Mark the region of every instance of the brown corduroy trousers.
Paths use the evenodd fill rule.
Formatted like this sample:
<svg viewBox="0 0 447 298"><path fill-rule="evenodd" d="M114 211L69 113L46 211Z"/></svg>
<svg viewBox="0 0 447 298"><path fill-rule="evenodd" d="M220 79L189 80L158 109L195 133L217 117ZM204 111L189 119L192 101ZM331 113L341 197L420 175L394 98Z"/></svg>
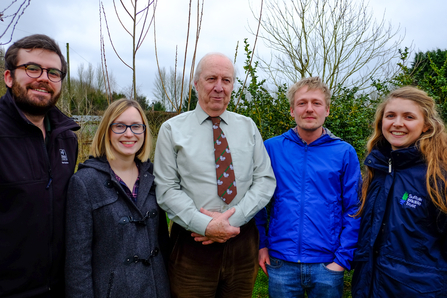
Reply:
<svg viewBox="0 0 447 298"><path fill-rule="evenodd" d="M206 298L228 298L235 297L240 298L251 297L258 270L259 233L253 219L248 223L241 227L240 234L224 243L214 243L210 245L203 245L199 242L195 242L191 232L174 223L171 232L171 239L174 245L169 262L169 273L172 297L189 298L197 297Z"/></svg>

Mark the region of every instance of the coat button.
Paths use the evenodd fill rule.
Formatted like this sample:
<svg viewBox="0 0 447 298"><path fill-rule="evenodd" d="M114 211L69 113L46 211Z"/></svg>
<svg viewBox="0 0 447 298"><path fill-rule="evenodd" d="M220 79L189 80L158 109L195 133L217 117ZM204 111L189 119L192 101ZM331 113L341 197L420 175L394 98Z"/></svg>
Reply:
<svg viewBox="0 0 447 298"><path fill-rule="evenodd" d="M151 209L153 210L148 211L147 216L149 216L149 218L155 218L157 216L158 212L156 209Z"/></svg>
<svg viewBox="0 0 447 298"><path fill-rule="evenodd" d="M151 256L153 257L158 255L159 251L159 248L154 248L151 252Z"/></svg>
<svg viewBox="0 0 447 298"><path fill-rule="evenodd" d="M138 255L134 255L133 260L135 264L138 263L139 259L139 256Z"/></svg>

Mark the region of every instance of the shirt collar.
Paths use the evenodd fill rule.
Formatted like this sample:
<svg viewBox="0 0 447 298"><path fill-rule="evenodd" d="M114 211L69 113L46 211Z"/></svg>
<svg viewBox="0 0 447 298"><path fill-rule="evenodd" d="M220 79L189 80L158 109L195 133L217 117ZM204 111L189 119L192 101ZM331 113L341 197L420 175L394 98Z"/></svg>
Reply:
<svg viewBox="0 0 447 298"><path fill-rule="evenodd" d="M201 107L199 103L198 103L194 111L195 114L199 123L200 125L210 117ZM226 109L219 117L221 118L224 123L228 124L229 117L229 113Z"/></svg>

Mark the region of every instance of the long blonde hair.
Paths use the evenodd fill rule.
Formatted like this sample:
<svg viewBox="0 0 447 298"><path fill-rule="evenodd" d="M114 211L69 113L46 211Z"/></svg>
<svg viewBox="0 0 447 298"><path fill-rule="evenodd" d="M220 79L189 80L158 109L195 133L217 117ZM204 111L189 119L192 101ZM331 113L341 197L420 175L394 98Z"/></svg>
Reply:
<svg viewBox="0 0 447 298"><path fill-rule="evenodd" d="M375 114L374 131L367 144L368 155L375 147L380 147L385 144L389 144L385 138L382 131L382 119L386 105L394 98L399 98L413 101L419 106L424 116L424 123L429 130L421 134L420 138L416 141L415 145L421 153L427 165L426 181L426 185L429 196L433 203L438 209L447 214L447 183L446 179L447 169L447 135L444 124L436 109L436 104L434 100L423 91L411 86L406 86L392 91L378 107ZM374 170L366 166L367 173L362 186L361 206L355 216L360 215L364 207L369 186L374 176Z"/></svg>

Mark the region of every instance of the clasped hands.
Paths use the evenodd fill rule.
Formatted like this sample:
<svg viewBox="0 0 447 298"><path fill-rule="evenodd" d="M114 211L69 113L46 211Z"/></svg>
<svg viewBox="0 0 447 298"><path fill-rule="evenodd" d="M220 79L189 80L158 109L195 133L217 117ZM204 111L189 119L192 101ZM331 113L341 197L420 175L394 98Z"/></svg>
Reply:
<svg viewBox="0 0 447 298"><path fill-rule="evenodd" d="M201 235L197 233L191 233L191 236L195 238L193 239L198 242L202 242L203 245L208 245L214 243L214 242L223 243L232 238L236 236L240 233L240 228L231 226L229 222L229 218L235 213L235 208L231 208L223 213L217 212L212 212L205 209L201 207L200 212L213 218L209 223L205 231L205 235Z"/></svg>

